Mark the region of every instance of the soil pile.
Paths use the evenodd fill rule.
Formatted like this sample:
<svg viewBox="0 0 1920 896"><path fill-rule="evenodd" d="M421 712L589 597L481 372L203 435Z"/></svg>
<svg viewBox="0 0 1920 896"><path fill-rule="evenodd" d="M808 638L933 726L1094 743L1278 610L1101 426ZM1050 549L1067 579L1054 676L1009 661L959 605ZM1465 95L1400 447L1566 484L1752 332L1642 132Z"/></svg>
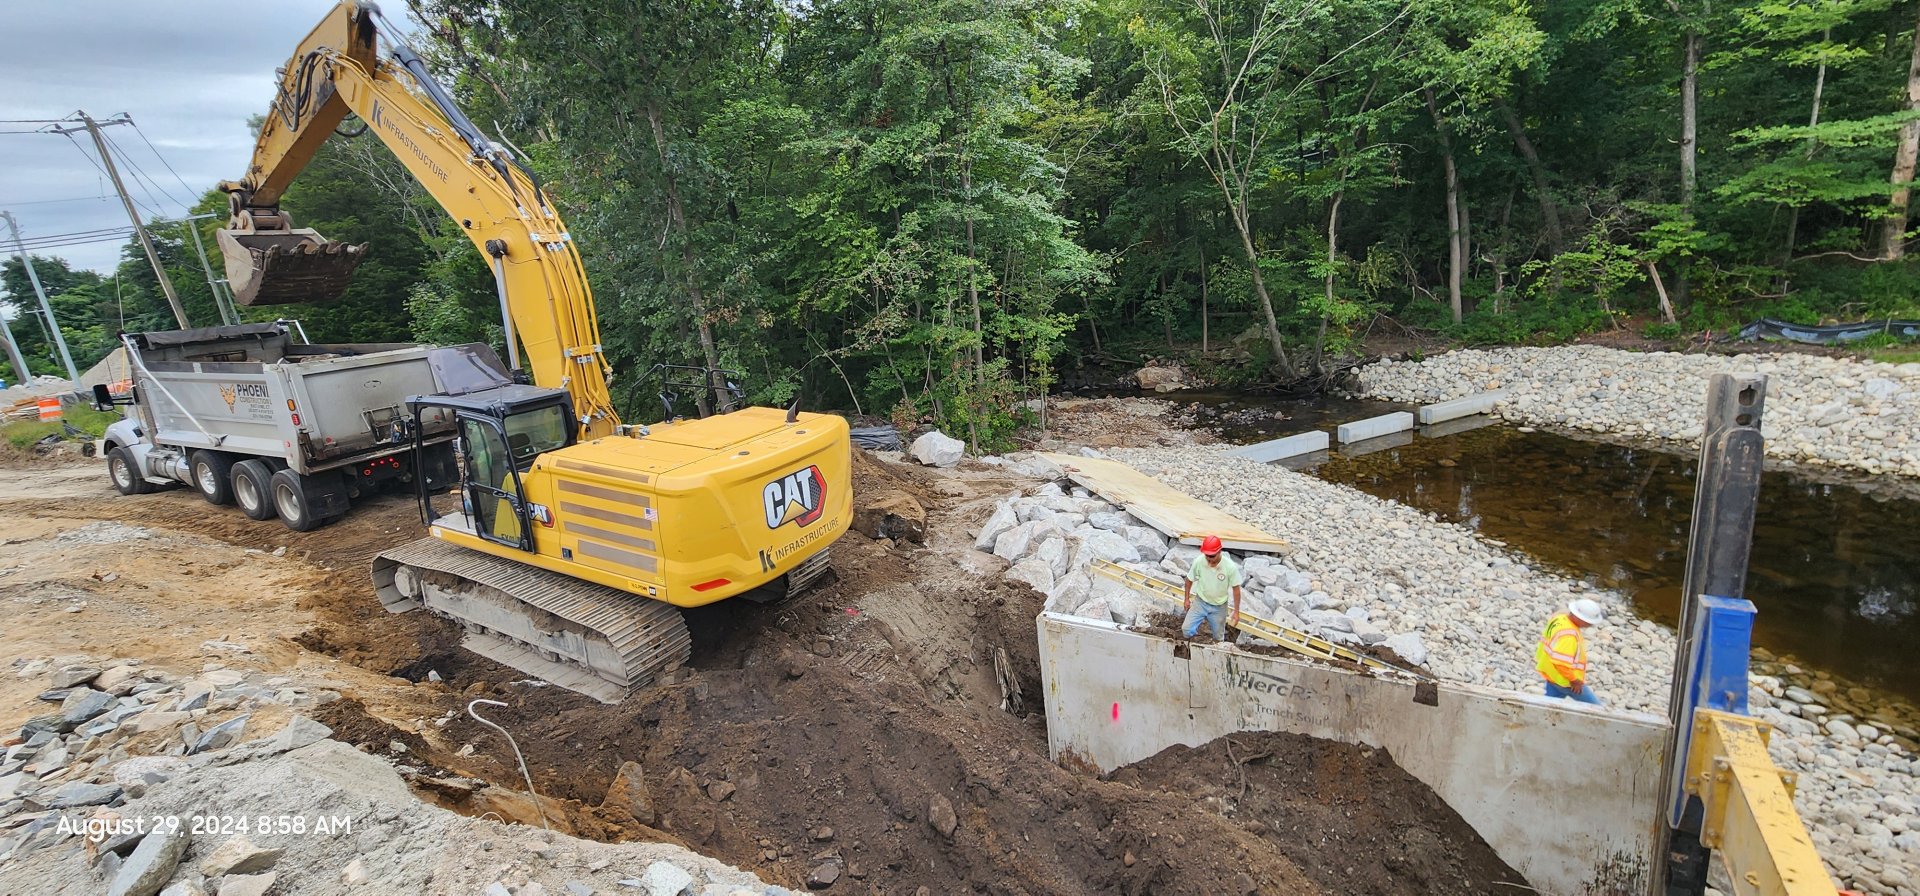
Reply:
<svg viewBox="0 0 1920 896"><path fill-rule="evenodd" d="M1460 816L1425 785L1397 766L1386 751L1277 732L1251 732L1223 737L1198 748L1174 747L1115 772L1110 779L1205 807L1253 832L1327 891L1354 894L1483 894L1502 883L1525 889L1525 879L1506 865Z"/></svg>

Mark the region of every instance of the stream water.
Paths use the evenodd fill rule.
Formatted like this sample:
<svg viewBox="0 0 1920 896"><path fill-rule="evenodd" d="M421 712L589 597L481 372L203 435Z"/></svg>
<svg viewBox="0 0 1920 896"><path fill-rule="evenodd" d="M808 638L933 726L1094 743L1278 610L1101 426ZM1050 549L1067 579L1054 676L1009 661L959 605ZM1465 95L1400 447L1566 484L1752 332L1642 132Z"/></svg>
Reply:
<svg viewBox="0 0 1920 896"><path fill-rule="evenodd" d="M1406 444L1351 457L1335 453L1311 468L1315 474L1465 525L1523 551L1558 570L1629 594L1642 616L1671 625L1677 613L1697 470L1694 454L1590 440L1500 424L1433 438L1417 437ZM1837 676L1920 702L1920 669L1911 652L1920 639L1920 484L1802 469L1772 469L1764 474L1745 595L1757 605L1755 644ZM1377 403L1319 399L1308 402L1274 402L1245 397L1181 397L1196 401L1230 442L1255 442L1401 408Z"/></svg>

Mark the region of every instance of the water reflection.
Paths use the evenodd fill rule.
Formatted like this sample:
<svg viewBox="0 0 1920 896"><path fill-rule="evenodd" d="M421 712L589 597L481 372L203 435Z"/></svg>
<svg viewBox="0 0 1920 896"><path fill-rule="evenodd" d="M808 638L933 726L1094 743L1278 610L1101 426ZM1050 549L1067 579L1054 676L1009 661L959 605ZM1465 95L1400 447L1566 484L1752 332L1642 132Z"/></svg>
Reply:
<svg viewBox="0 0 1920 896"><path fill-rule="evenodd" d="M1471 527L1576 575L1632 595L1640 614L1672 625L1677 609L1693 498L1696 459L1651 448L1621 446L1499 426L1433 438L1359 457L1333 456L1315 469L1318 475ZM1909 651L1920 638L1920 497L1879 493L1887 487L1864 479L1855 484L1827 474L1775 471L1764 474L1746 595L1758 606L1755 642L1841 675L1920 700L1920 681Z"/></svg>

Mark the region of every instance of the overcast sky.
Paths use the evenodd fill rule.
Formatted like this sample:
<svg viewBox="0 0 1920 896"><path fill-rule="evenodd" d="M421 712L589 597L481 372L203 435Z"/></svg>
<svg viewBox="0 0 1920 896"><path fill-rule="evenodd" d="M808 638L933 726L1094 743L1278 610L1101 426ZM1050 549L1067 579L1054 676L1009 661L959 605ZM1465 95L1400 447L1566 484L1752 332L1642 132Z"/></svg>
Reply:
<svg viewBox="0 0 1920 896"><path fill-rule="evenodd" d="M6 121L61 118L83 109L98 121L126 112L139 126L106 127L130 190L142 204L142 217L184 215L184 207L220 180L243 176L253 146L247 120L266 111L274 91L275 71L335 3L329 0L7 0L7 22L0 29L0 208L14 213L26 240L127 225L127 217L105 176L95 166L92 143L84 132L69 137L26 132L37 126ZM110 242L33 250L36 255L60 256L79 267L109 272L117 265L125 236ZM403 2L385 4L397 25L405 30ZM14 247L0 222L0 237L9 256Z"/></svg>

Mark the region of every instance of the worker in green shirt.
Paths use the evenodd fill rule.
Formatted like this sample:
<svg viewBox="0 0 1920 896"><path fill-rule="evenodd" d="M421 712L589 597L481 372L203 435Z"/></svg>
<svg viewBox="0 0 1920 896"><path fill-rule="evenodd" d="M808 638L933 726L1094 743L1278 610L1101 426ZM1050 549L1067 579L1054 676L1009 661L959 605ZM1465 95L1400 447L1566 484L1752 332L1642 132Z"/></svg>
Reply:
<svg viewBox="0 0 1920 896"><path fill-rule="evenodd" d="M1216 641L1226 641L1226 628L1238 625L1241 607L1243 578L1239 565L1222 551L1221 540L1216 536L1206 536L1201 545L1202 555L1193 561L1185 578L1184 603L1186 613L1182 629L1183 637L1191 639L1196 636L1203 621L1207 622ZM1232 602L1231 617L1226 606L1230 595Z"/></svg>

